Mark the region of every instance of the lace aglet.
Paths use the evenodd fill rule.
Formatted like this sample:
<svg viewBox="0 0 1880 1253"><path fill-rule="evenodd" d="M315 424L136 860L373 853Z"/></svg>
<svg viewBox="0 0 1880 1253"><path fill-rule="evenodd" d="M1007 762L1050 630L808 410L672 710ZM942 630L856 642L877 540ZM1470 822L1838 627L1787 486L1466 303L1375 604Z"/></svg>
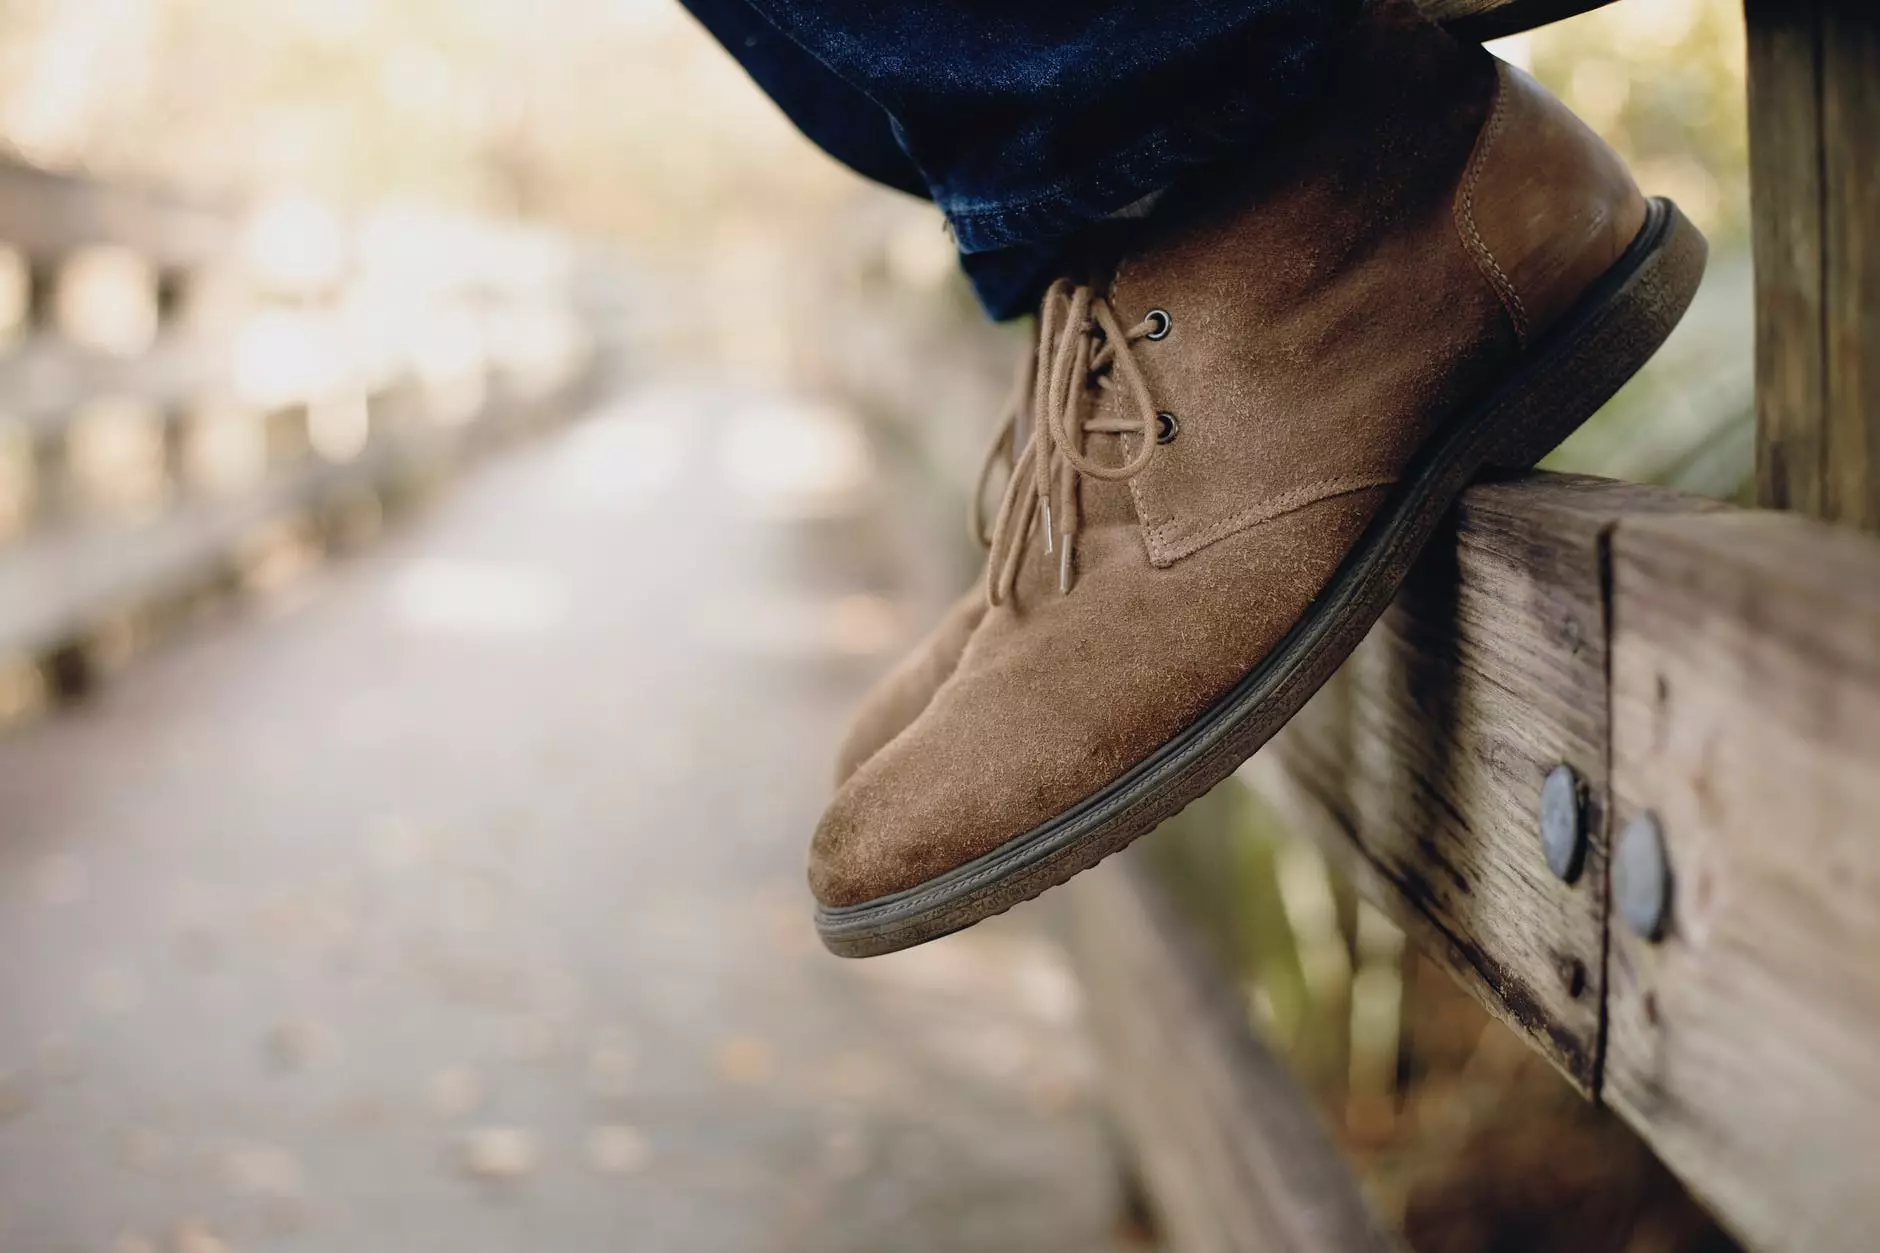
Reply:
<svg viewBox="0 0 1880 1253"><path fill-rule="evenodd" d="M1055 552L1053 540L1054 533L1051 508L1048 500L1041 500L1043 519L1044 547L1046 555L1051 555Z"/></svg>
<svg viewBox="0 0 1880 1253"><path fill-rule="evenodd" d="M1061 537L1059 548L1059 594L1068 594L1071 589L1072 569L1073 537L1067 533Z"/></svg>

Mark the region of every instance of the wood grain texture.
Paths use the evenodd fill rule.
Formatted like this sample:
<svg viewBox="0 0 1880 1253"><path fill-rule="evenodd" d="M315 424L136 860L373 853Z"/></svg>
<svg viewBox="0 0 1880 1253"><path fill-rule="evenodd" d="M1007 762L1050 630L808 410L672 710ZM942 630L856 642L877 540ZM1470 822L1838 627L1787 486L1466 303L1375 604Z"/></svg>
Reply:
<svg viewBox="0 0 1880 1253"><path fill-rule="evenodd" d="M1074 948L1111 1101L1120 1118L1172 1253L1387 1253L1398 1248L1365 1207L1358 1185L1285 1065L1253 1036L1235 985L1207 959L1134 855L1127 854L1079 878L1072 889Z"/></svg>
<svg viewBox="0 0 1880 1253"><path fill-rule="evenodd" d="M1604 594L1606 538L1621 516L1710 507L1680 494L1584 478L1537 475L1515 483L1481 486L1464 495L1451 532L1434 541L1392 609L1335 679L1246 770L1246 775L1295 826L1319 839L1355 876L1360 888L1495 1013L1524 1035L1588 1095L1597 1088L1604 951L1607 742ZM1574 884L1561 883L1547 867L1538 838L1539 795L1547 774L1563 762L1586 784L1588 845L1584 869Z"/></svg>
<svg viewBox="0 0 1880 1253"><path fill-rule="evenodd" d="M1880 125L1880 17L1865 0L1747 0L1753 228L1757 284L1758 491L1760 503L1880 532L1880 177L1871 158L1872 139Z"/></svg>
<svg viewBox="0 0 1880 1253"><path fill-rule="evenodd" d="M1753 253L1756 284L1757 491L1759 503L1820 516L1824 508L1821 469L1826 460L1820 416L1825 413L1820 97L1820 22L1815 0L1746 0Z"/></svg>
<svg viewBox="0 0 1880 1253"><path fill-rule="evenodd" d="M1648 810L1658 815L1668 848L1673 894L1669 935L1658 945L1645 942L1614 920L1605 1096L1753 1249L1819 1253L1872 1249L1880 1226L1880 546L1865 538L1782 515L1736 514L1716 518L1639 520L1622 526L1613 540L1613 786L1619 823Z"/></svg>
<svg viewBox="0 0 1880 1253"><path fill-rule="evenodd" d="M1880 170L1875 170L1874 145L1880 130L1880 13L1870 0L1827 0L1824 6L1823 58L1821 71L1826 398L1825 518L1880 533Z"/></svg>

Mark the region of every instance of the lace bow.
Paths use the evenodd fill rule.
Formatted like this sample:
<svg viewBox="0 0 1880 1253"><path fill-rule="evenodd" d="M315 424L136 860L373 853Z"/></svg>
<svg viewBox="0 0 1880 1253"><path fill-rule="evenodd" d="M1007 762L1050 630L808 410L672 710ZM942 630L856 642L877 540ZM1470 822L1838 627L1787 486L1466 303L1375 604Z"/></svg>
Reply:
<svg viewBox="0 0 1880 1253"><path fill-rule="evenodd" d="M1133 344L1167 333L1167 314L1154 313L1129 329L1122 328L1108 300L1089 286L1059 280L1045 293L1033 345L1023 362L1000 428L982 466L972 516L974 536L988 548L987 594L990 605L1001 605L1013 592L1022 562L1024 546L1035 524L1042 522L1044 553L1057 558L1059 592L1068 594L1075 577L1075 539L1080 523L1080 478L1122 483L1138 476L1155 460L1165 419L1158 413L1134 354ZM1137 435L1137 449L1120 464L1103 464L1086 454L1086 437L1093 434ZM1000 460L1008 460L1012 470L988 536L980 509L994 468ZM1133 416L1101 417L1092 412L1096 391L1116 391L1120 385ZM1016 445L1026 431L1022 452Z"/></svg>

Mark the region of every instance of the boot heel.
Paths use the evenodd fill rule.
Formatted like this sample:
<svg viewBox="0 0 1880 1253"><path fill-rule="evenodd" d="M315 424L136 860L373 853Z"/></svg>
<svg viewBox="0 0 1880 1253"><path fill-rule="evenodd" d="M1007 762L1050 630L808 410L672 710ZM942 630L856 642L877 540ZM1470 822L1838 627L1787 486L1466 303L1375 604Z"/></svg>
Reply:
<svg viewBox="0 0 1880 1253"><path fill-rule="evenodd" d="M1529 470L1598 411L1659 349L1691 303L1704 273L1708 247L1704 237L1669 200L1654 197L1639 237L1606 278L1597 283L1541 351L1525 385L1505 403L1495 442L1482 463L1486 470L1507 472Z"/></svg>

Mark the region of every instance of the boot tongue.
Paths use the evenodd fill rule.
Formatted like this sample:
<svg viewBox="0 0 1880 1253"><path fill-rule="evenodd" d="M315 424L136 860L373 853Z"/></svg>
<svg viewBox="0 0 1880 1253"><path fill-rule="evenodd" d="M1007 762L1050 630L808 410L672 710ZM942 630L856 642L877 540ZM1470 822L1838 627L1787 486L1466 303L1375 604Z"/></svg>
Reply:
<svg viewBox="0 0 1880 1253"><path fill-rule="evenodd" d="M1080 485L1084 529L1089 532L1126 524L1132 526L1140 522L1128 484L1086 479ZM1124 446L1126 437L1106 434L1090 436L1089 445L1095 455L1107 461L1124 461L1130 453ZM1091 541L1085 541L1085 548L1089 550Z"/></svg>

